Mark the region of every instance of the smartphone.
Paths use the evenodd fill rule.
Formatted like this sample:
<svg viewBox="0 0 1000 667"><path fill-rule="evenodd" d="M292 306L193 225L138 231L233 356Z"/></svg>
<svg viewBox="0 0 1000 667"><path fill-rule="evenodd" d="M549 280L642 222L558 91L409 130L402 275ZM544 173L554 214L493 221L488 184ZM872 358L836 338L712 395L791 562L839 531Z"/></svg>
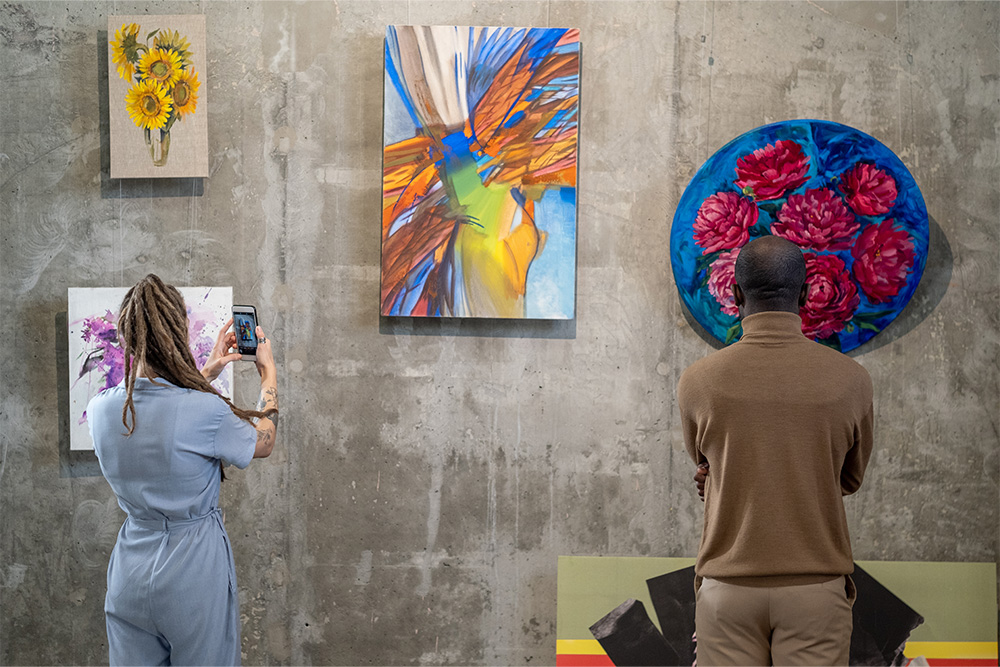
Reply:
<svg viewBox="0 0 1000 667"><path fill-rule="evenodd" d="M256 311L253 306L241 305L233 305L232 310L234 322L233 326L236 337L237 351L242 355L242 359L255 361L258 342L256 333L257 321Z"/></svg>

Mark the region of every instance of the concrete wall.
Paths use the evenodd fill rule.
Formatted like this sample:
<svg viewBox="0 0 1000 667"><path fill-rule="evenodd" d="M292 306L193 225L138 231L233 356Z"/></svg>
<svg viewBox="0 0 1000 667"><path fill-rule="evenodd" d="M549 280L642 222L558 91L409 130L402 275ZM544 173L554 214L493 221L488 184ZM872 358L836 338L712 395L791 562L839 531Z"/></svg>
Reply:
<svg viewBox="0 0 1000 667"><path fill-rule="evenodd" d="M681 309L668 265L668 231L675 205L695 169L728 139L761 124L797 116L852 124L884 142L905 161L922 189L932 220L929 264L917 296L899 320L854 355L874 375L878 443L865 488L847 504L858 559L996 561L998 554L998 253L999 2L748 3L736 2L404 0L137 2L7 2L0 7L0 339L3 343L0 424L0 663L86 663L107 660L102 610L106 561L122 517L92 455L68 452L66 289L71 286L126 286L152 270L175 284L233 284L238 300L256 303L280 357L282 418L276 455L230 475L221 499L234 545L242 604L244 661L251 663L408 664L416 663L553 664L555 648L556 558L562 554L690 556L697 550L702 515L678 427L673 387L682 368L713 349L690 325ZM378 318L382 45L386 23L577 26L583 42L579 209L578 319L570 324L384 321ZM144 12L208 14L210 177L203 181L109 181L107 171L106 16ZM238 376L244 404L254 400L252 370Z"/></svg>

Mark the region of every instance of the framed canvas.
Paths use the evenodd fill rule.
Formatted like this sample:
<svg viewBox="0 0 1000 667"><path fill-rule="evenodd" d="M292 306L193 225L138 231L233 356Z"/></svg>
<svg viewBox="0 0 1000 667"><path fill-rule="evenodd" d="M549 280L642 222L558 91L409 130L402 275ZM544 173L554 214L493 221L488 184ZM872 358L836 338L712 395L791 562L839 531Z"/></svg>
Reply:
<svg viewBox="0 0 1000 667"><path fill-rule="evenodd" d="M129 288L69 288L68 294L70 431L70 450L94 450L87 422L86 408L90 400L102 390L117 385L122 381L124 372L124 359L117 335L118 309ZM178 287L187 307L191 350L200 369L210 354L219 330L231 316L232 287ZM228 365L212 384L221 394L232 397L232 369Z"/></svg>
<svg viewBox="0 0 1000 667"><path fill-rule="evenodd" d="M206 24L204 15L117 15L108 17L108 63L110 148L111 158L110 177L114 179L208 177L208 153L206 63Z"/></svg>
<svg viewBox="0 0 1000 667"><path fill-rule="evenodd" d="M716 339L728 344L740 337L741 330L732 290L735 264L741 247L755 238L772 233L796 243L804 253L807 273L808 297L800 312L805 336L845 353L863 344L895 319L913 296L926 264L929 239L928 215L919 187L902 161L885 145L859 130L830 121L790 120L759 127L731 140L703 164L688 185L676 209L671 230L670 258L675 279L682 301L697 322Z"/></svg>
<svg viewBox="0 0 1000 667"><path fill-rule="evenodd" d="M579 108L579 32L575 29L556 29L438 26L388 26L385 43L383 187L381 241L381 314L387 316L539 319L573 319L575 310L577 139Z"/></svg>

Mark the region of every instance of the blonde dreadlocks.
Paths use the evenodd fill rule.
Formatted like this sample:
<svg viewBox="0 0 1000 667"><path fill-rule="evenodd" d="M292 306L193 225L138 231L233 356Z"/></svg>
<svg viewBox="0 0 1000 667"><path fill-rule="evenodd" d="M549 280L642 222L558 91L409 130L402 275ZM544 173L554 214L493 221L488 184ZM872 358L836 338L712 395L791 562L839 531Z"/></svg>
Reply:
<svg viewBox="0 0 1000 667"><path fill-rule="evenodd" d="M122 414L122 421L129 435L133 433L136 421L133 394L139 365L147 373L167 381L176 386L217 395L225 401L236 416L246 421L267 416L262 412L238 408L227 398L219 394L200 373L189 347L186 307L182 296L174 286L165 284L156 274L149 274L129 290L122 301L118 321L118 338L124 354L124 375L126 382L127 395Z"/></svg>

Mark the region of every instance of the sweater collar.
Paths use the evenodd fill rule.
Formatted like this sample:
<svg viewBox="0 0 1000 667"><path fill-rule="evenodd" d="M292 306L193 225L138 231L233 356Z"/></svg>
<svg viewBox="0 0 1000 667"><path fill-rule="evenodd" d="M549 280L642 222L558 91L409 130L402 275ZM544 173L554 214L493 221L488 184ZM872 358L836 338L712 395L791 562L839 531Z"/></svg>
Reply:
<svg viewBox="0 0 1000 667"><path fill-rule="evenodd" d="M781 311L766 311L747 316L742 320L743 336L740 340L749 340L763 342L772 341L802 339L806 337L801 332L802 323L799 314Z"/></svg>

